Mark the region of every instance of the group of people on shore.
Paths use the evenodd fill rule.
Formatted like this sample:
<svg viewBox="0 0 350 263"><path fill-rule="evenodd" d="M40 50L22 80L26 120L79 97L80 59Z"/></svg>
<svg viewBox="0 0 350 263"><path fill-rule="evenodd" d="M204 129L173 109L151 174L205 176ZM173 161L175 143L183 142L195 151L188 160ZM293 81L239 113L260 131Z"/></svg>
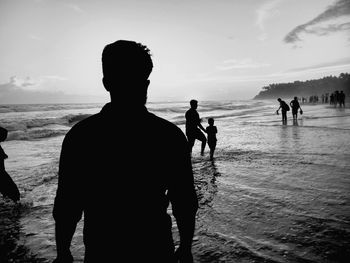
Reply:
<svg viewBox="0 0 350 263"><path fill-rule="evenodd" d="M280 105L276 112L277 116L279 113L280 108L281 110L282 116L282 120L283 124L286 124L287 120L287 112L292 108L293 121L296 121L298 117L298 111L302 116L303 112L303 111L298 100L298 97L294 97L294 99L288 104L280 98L277 99L280 104ZM339 107L345 107L345 93L342 91L339 92L338 90L329 95L329 93L323 94L321 95L322 103L328 103L328 98L330 104L335 106L336 107L339 103ZM319 99L320 98L316 95L309 97L309 102L312 103L318 103ZM303 103L307 102L307 99L305 97L301 97Z"/></svg>
<svg viewBox="0 0 350 263"><path fill-rule="evenodd" d="M332 93L325 93L320 96L320 97L317 95L308 96L310 97L308 99L304 97L301 98L302 103L317 103L322 102L320 103L333 105L336 107L339 103L339 107L345 107L345 98L346 96L344 92L336 90Z"/></svg>
<svg viewBox="0 0 350 263"><path fill-rule="evenodd" d="M331 105L334 105L336 107L339 103L339 107L345 107L345 97L346 97L344 92L342 91L339 92L337 89L335 92L330 94L330 98L329 100Z"/></svg>
<svg viewBox="0 0 350 263"><path fill-rule="evenodd" d="M276 100L280 103L280 107L279 107L276 112L277 116L279 114L279 110L281 109L282 117L282 123L285 124L287 123L287 112L291 110L289 109L292 108L293 121L296 121L298 117L298 111L302 116L303 112L301 108L297 97L293 97L295 98L288 104L280 98L279 98Z"/></svg>

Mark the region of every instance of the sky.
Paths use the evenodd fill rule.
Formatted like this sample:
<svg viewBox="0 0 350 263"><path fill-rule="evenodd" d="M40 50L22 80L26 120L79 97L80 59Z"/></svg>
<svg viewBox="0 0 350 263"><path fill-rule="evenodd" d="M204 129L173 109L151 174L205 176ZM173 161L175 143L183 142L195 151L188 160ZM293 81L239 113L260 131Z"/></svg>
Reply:
<svg viewBox="0 0 350 263"><path fill-rule="evenodd" d="M132 40L144 44L151 50L154 67L150 77L148 101L164 101L196 99L201 100L219 100L252 99L264 86L274 83L289 82L297 80L315 79L344 72L350 72L350 0L152 0L144 1L129 0L125 1L117 0L98 1L92 0L0 0L0 103L38 103L103 102L110 99L102 84L101 54L105 45L120 39Z"/></svg>

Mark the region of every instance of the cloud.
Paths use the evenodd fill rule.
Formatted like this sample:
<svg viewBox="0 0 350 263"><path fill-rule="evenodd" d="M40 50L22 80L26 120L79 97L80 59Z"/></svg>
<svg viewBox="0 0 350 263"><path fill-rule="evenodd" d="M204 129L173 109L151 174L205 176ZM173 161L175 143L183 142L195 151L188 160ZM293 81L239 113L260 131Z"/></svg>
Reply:
<svg viewBox="0 0 350 263"><path fill-rule="evenodd" d="M10 77L9 84L10 84L17 88L28 90L39 90L44 89L49 85L56 82L61 81L68 80L65 78L60 76L48 75L46 76L41 76L36 78L28 77L22 78L15 76Z"/></svg>
<svg viewBox="0 0 350 263"><path fill-rule="evenodd" d="M234 59L227 60L222 63L222 65L217 66L217 69L224 71L234 69L254 69L258 68L267 67L271 65L266 63L255 62L251 59L247 58L249 59L238 60Z"/></svg>
<svg viewBox="0 0 350 263"><path fill-rule="evenodd" d="M36 87L39 83L39 82L29 77L24 78L19 78L15 76L11 76L10 79L9 84L14 86L15 87L19 88Z"/></svg>
<svg viewBox="0 0 350 263"><path fill-rule="evenodd" d="M43 38L39 36L32 34L31 35L30 33L29 38L36 41L40 41L44 39Z"/></svg>
<svg viewBox="0 0 350 263"><path fill-rule="evenodd" d="M67 79L59 76L50 75L52 76L42 76L38 78L32 78L28 77L24 78L20 78L15 76L11 77L7 83L0 84L0 104L20 104L43 103L60 103L93 102L102 102L106 100L105 97L100 96L96 96L73 94L67 94L62 91L56 90L58 83Z"/></svg>
<svg viewBox="0 0 350 263"><path fill-rule="evenodd" d="M64 6L66 6L66 7L71 9L78 13L83 14L84 14L87 12L84 10L79 6L75 4L69 3L65 3Z"/></svg>
<svg viewBox="0 0 350 263"><path fill-rule="evenodd" d="M349 69L350 67L350 57L346 57L348 58L343 58L341 59L329 62L321 63L309 66L294 68L287 70L286 73L301 72L305 73L306 72L324 71L328 71L340 69Z"/></svg>
<svg viewBox="0 0 350 263"><path fill-rule="evenodd" d="M39 86L43 81L37 81L33 79L28 77L23 79L14 76L6 83L0 84L0 103L32 103L51 102L57 98L62 97L63 93L56 91L48 91L40 90Z"/></svg>
<svg viewBox="0 0 350 263"><path fill-rule="evenodd" d="M306 34L307 33L314 34L320 36L324 36L333 33L341 31L345 31L350 30L350 22L346 22L348 23L336 24L330 24L324 27L316 27L309 29L305 29Z"/></svg>
<svg viewBox="0 0 350 263"><path fill-rule="evenodd" d="M265 31L265 25L267 21L273 17L278 15L280 13L279 12L276 8L276 6L283 0L271 0L267 2L266 2L256 10L256 15L257 13L255 25L256 24L260 29L262 33L260 37L259 38L260 40L264 40L268 37Z"/></svg>
<svg viewBox="0 0 350 263"><path fill-rule="evenodd" d="M306 23L296 27L284 37L284 42L289 43L294 43L301 40L300 35L302 33L306 33L320 35L326 35L335 32L340 31L349 30L349 23L337 24L331 24L325 27L311 28L310 27L341 17L346 16L350 16L350 0L337 0L334 4L329 6L325 11L313 19Z"/></svg>

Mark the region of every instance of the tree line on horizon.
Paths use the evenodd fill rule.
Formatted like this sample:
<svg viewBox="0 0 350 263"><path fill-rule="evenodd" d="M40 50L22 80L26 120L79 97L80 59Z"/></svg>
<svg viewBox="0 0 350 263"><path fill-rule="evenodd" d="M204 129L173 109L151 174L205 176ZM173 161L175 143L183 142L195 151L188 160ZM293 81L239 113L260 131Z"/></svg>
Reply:
<svg viewBox="0 0 350 263"><path fill-rule="evenodd" d="M305 81L296 81L288 83L278 83L270 84L267 86L262 87L262 91L258 92L260 93L253 98L255 99L274 99L280 97L306 97L315 95L320 96L327 93L332 93L337 90L340 91L342 90L347 96L346 97L350 96L350 73L342 73L338 76L327 76L320 79L309 80Z"/></svg>

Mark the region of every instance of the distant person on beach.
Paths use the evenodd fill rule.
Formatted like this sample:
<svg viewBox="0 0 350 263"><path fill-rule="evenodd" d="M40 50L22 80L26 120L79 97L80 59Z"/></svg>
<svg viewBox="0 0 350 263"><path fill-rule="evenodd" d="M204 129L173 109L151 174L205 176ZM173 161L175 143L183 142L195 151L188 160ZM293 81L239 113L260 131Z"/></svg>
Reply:
<svg viewBox="0 0 350 263"><path fill-rule="evenodd" d="M298 101L298 99L299 98L295 97L294 98L290 103L290 105L292 109L293 120L296 119L297 119L298 111L300 108L300 114L302 114L302 110Z"/></svg>
<svg viewBox="0 0 350 263"><path fill-rule="evenodd" d="M217 132L217 128L218 127L214 126L214 120L213 118L209 118L208 121L209 126L206 127L207 138L208 144L210 151L210 160L213 160L213 158L216 146L217 140L216 136Z"/></svg>
<svg viewBox="0 0 350 263"><path fill-rule="evenodd" d="M337 106L338 102L340 105L340 94L338 90L336 90L334 94L334 98L335 106Z"/></svg>
<svg viewBox="0 0 350 263"><path fill-rule="evenodd" d="M281 109L282 115L282 120L283 124L286 124L287 120L287 111L291 110L290 109L287 103L280 98L276 99L279 101L280 105L280 106L276 112L278 114L279 114L279 110Z"/></svg>
<svg viewBox="0 0 350 263"><path fill-rule="evenodd" d="M6 197L10 198L12 201L16 202L20 200L20 193L16 185L6 171L4 162L8 157L1 146L0 144L0 191L3 196ZM8 132L6 128L0 127L0 142L6 141Z"/></svg>
<svg viewBox="0 0 350 263"><path fill-rule="evenodd" d="M198 112L197 113L198 101L196 100L191 100L190 102L190 106L191 108L187 111L185 115L186 121L186 135L189 143L190 151L191 153L196 139L202 142L201 147L201 155L204 155L204 152L206 144L206 138L204 134L201 131L205 132L205 128L201 125L201 121Z"/></svg>
<svg viewBox="0 0 350 263"><path fill-rule="evenodd" d="M334 93L331 93L330 96L330 105L333 105L335 101L334 102L335 98Z"/></svg>
<svg viewBox="0 0 350 263"><path fill-rule="evenodd" d="M191 248L195 225L195 217L198 206L188 145L186 138L181 129L169 122L148 112L146 105L149 82L148 78L154 66L147 46L132 41L120 40L105 46L102 55L103 83L105 88L110 94L111 102L106 104L100 112L79 122L68 132L63 141L59 165L58 186L54 204L53 214L55 221L57 256L55 262L74 262L69 248L77 225L84 213L84 234L85 255L84 262L193 262ZM179 232L179 246L175 252L173 241L171 218L167 211L170 202Z"/></svg>
<svg viewBox="0 0 350 263"><path fill-rule="evenodd" d="M345 93L342 91L340 91L339 96L339 106L342 107L342 106L345 107Z"/></svg>

